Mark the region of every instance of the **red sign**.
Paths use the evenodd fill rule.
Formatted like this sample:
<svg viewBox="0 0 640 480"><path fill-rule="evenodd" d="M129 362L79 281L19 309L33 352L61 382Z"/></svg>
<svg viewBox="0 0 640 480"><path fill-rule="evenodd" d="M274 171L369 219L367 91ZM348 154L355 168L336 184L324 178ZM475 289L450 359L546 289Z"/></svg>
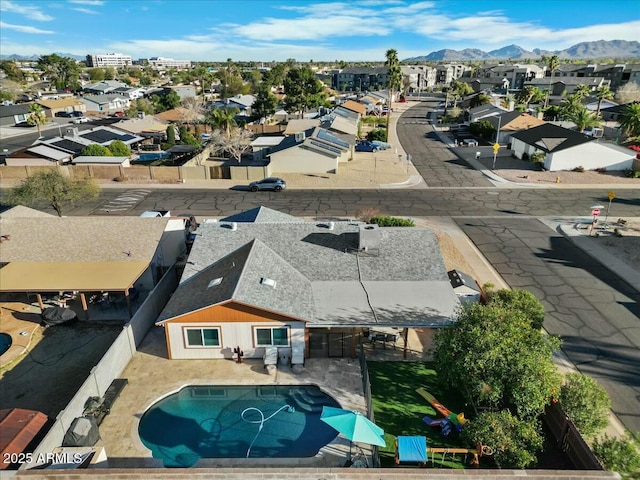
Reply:
<svg viewBox="0 0 640 480"><path fill-rule="evenodd" d="M595 217L597 217L600 213L600 209L596 209L598 208L591 210L591 214Z"/></svg>

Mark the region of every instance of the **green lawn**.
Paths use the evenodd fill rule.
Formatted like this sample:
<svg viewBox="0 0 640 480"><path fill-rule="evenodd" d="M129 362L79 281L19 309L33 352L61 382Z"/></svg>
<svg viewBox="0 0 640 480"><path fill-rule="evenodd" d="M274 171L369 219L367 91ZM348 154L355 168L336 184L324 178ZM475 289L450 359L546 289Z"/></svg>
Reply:
<svg viewBox="0 0 640 480"><path fill-rule="evenodd" d="M423 397L416 393L417 388L422 387L454 413L464 412L467 417L472 413L471 407L466 408L460 395L456 394L454 385L450 390L440 383L432 364L420 362L386 362L368 361L375 419L375 423L385 430L386 448L380 448L380 458L382 467L394 465L395 449L395 437L399 435L416 436L427 436L427 447L453 447L462 448L458 435L452 434L447 437L442 437L440 427L430 427L421 420L426 415L435 418L442 418ZM434 454L435 468L465 468L464 455L455 455L447 454L443 463L441 454ZM427 465L432 465L431 454Z"/></svg>

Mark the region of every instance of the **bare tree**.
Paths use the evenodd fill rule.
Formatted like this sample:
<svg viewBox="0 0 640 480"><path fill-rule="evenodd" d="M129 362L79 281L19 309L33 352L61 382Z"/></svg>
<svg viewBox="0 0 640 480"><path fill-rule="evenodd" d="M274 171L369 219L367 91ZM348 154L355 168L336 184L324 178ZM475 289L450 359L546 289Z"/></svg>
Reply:
<svg viewBox="0 0 640 480"><path fill-rule="evenodd" d="M243 154L251 148L250 142L251 143L253 136L252 132L236 127L230 130L230 134L228 137L224 131L220 130L214 130L209 141L209 145L213 147L213 152L219 155L227 154L240 163Z"/></svg>

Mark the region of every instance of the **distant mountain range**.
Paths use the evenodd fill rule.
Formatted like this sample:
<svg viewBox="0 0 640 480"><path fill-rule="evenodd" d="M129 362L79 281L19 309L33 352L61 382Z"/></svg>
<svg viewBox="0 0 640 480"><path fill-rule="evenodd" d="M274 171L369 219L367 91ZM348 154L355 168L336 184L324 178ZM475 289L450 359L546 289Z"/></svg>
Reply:
<svg viewBox="0 0 640 480"><path fill-rule="evenodd" d="M514 60L525 59L538 59L543 55L557 55L561 59L586 59L623 58L640 58L640 43L636 41L615 40L609 41L600 40L591 42L582 42L563 50L552 51L537 49L528 51L517 45L511 45L487 52L477 49L467 49L459 50L445 49L429 53L428 55L409 58L402 61L409 62L440 61L464 61L510 59Z"/></svg>
<svg viewBox="0 0 640 480"><path fill-rule="evenodd" d="M23 55L11 54L9 55L0 55L0 60L19 61L17 60L24 61L38 61L41 56L37 54L29 55ZM66 57L71 58L75 60L82 61L86 60L86 56L80 56L67 53L53 52L61 57Z"/></svg>

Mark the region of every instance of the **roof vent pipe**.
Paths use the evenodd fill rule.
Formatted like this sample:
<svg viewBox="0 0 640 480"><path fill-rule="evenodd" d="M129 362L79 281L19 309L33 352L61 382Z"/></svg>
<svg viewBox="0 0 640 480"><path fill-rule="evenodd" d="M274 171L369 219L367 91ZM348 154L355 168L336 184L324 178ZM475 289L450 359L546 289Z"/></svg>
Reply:
<svg viewBox="0 0 640 480"><path fill-rule="evenodd" d="M236 231L237 229L237 223L235 222L231 222L231 229L232 231Z"/></svg>
<svg viewBox="0 0 640 480"><path fill-rule="evenodd" d="M334 222L328 222L328 229L330 230L334 230Z"/></svg>

